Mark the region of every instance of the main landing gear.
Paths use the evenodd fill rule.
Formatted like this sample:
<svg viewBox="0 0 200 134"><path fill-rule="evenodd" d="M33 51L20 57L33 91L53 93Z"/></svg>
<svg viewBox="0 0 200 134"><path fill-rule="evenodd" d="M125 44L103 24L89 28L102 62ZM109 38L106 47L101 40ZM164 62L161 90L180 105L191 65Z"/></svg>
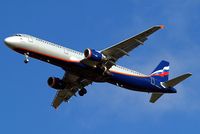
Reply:
<svg viewBox="0 0 200 134"><path fill-rule="evenodd" d="M26 65L29 61L29 53L28 52L24 54L25 58L24 62Z"/></svg>
<svg viewBox="0 0 200 134"><path fill-rule="evenodd" d="M80 96L84 96L87 92L88 91L84 88L83 88L78 92Z"/></svg>

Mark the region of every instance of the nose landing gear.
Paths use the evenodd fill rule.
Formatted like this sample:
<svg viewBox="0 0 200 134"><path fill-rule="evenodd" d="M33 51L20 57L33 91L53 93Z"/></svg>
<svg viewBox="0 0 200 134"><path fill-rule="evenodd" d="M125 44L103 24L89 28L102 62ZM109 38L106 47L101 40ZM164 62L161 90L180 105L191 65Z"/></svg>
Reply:
<svg viewBox="0 0 200 134"><path fill-rule="evenodd" d="M29 53L28 52L23 55L25 55L25 59L24 62L26 65L29 61Z"/></svg>

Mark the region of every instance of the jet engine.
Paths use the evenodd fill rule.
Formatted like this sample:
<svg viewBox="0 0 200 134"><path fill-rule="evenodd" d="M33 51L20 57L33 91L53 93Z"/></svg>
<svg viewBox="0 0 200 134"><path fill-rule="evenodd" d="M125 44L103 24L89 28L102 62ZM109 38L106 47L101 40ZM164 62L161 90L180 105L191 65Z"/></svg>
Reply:
<svg viewBox="0 0 200 134"><path fill-rule="evenodd" d="M89 48L85 50L84 53L85 58L90 60L97 61L101 61L106 59L106 57L104 55L97 51L93 49L89 49Z"/></svg>
<svg viewBox="0 0 200 134"><path fill-rule="evenodd" d="M66 86L65 82L62 80L58 78L54 77L49 77L48 81L47 81L49 86L55 89L60 90L64 89Z"/></svg>

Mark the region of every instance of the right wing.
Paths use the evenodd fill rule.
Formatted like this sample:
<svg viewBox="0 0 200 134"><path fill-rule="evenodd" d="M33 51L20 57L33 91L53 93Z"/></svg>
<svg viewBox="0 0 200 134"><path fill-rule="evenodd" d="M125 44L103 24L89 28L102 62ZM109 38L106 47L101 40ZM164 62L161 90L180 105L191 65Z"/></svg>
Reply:
<svg viewBox="0 0 200 134"><path fill-rule="evenodd" d="M125 55L128 55L128 53L137 47L142 44L147 40L149 36L158 30L164 28L164 26L162 25L158 26L156 26L152 27L145 31L128 39L121 42L117 44L105 49L100 51L103 55L105 55L107 59L104 61L94 61L84 58L86 59L81 60L81 64L82 63L86 65L95 68L99 65L102 66L103 64L103 68L109 69L114 65L116 65L117 60Z"/></svg>
<svg viewBox="0 0 200 134"><path fill-rule="evenodd" d="M73 95L74 97L76 93L79 89L83 88L88 85L92 83L92 81L85 79L83 79L77 76L71 74L65 73L64 78L63 76L63 81L65 81L67 85L65 89L57 91L57 93L52 103L52 105L56 110L63 101L68 102L68 101Z"/></svg>
<svg viewBox="0 0 200 134"><path fill-rule="evenodd" d="M162 25L160 26L156 26L152 27L149 29L135 36L121 42L104 50L101 51L103 54L109 57L114 61L116 62L117 60L125 55L128 55L128 53L140 45L144 43L148 38L148 36L149 36L155 32L156 31L165 27Z"/></svg>

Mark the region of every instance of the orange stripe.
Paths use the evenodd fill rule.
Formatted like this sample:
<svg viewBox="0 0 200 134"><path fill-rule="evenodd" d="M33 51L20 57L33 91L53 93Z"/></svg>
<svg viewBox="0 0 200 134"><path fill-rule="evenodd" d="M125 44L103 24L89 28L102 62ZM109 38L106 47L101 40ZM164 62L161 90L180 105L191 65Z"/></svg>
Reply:
<svg viewBox="0 0 200 134"><path fill-rule="evenodd" d="M150 77L148 76L140 76L138 75L125 73L117 71L111 71L111 72L123 75L132 76L144 78Z"/></svg>

